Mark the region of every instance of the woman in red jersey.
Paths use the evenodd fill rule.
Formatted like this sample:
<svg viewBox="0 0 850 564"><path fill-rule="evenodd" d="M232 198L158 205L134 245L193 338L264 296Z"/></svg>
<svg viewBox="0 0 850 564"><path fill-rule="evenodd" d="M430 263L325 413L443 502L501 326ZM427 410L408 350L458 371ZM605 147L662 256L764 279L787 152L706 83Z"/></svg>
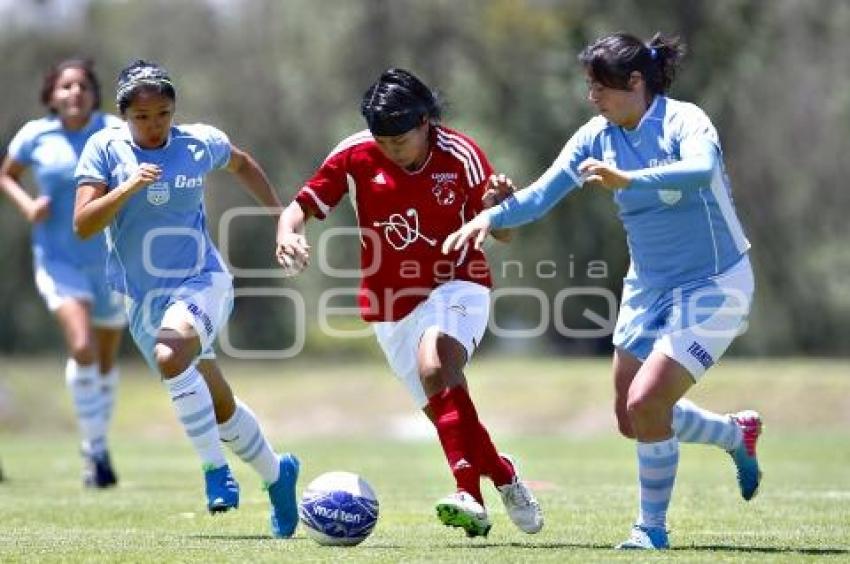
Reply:
<svg viewBox="0 0 850 564"><path fill-rule="evenodd" d="M488 189L493 169L482 151L471 138L439 124L441 109L435 93L411 73L402 69L389 69L364 93L360 110L369 128L346 138L335 148L280 216L276 256L288 276L296 275L308 264L311 252L304 235L305 224L312 216L323 220L347 193L355 208L360 229L362 278L358 301L363 319L371 324L392 369L434 424L458 490L437 502L437 515L445 525L463 528L469 536L487 535L491 526L480 490L480 476L489 476L500 493L513 522L526 533L537 533L544 523L540 507L526 484L518 477L512 459L498 453L471 400L463 370L485 332L489 314L491 277L485 254L469 245L448 257L441 254L440 242L488 205L493 205L507 193ZM493 233L497 239L508 239L509 233Z"/></svg>

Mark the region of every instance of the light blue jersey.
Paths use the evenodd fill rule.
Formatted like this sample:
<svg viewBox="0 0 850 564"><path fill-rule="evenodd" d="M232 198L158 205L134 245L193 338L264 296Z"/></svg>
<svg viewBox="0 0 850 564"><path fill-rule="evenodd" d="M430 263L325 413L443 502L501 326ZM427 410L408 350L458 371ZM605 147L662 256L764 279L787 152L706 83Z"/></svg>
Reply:
<svg viewBox="0 0 850 564"><path fill-rule="evenodd" d="M593 118L573 135L549 170L531 186L489 211L493 228L513 227L538 219L561 199L581 184L578 166L590 157L631 173L632 181L627 188L615 192L614 198L626 231L632 264L628 277L647 287L669 288L720 274L738 262L750 246L736 215L717 133L707 116L697 106L657 95L636 128L630 131L611 123L601 116Z"/></svg>
<svg viewBox="0 0 850 564"><path fill-rule="evenodd" d="M120 126L123 121L111 115L95 112L86 126L78 131L65 130L58 116L50 116L28 122L13 138L8 148L9 158L31 169L40 194L50 198L49 214L46 220L33 226L33 253L37 262L58 262L79 267L105 264L106 256L105 237L101 234L85 241L75 237L72 226L76 189L74 174L78 159L88 139L99 130Z"/></svg>
<svg viewBox="0 0 850 564"><path fill-rule="evenodd" d="M111 245L107 269L110 285L116 290L127 295L137 303L165 296L191 279L193 285L203 284L214 273L227 273L223 260L210 239L207 229L203 197L207 173L226 165L230 158L231 146L226 135L215 128L201 124L172 126L166 146L158 149L143 149L136 145L127 126L103 131L93 136L84 149L76 171L77 185L86 182L105 183L110 191L131 177L141 163L152 163L162 168L162 178L128 198L107 229Z"/></svg>

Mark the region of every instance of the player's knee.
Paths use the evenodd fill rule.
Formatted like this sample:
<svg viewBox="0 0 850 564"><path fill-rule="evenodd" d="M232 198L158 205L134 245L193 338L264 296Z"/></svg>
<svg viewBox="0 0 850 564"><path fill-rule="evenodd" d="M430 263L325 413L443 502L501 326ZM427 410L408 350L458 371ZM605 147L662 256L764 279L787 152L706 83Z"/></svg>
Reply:
<svg viewBox="0 0 850 564"><path fill-rule="evenodd" d="M92 364L97 361L96 352L92 342L86 339L80 339L71 343L69 349L69 355L76 361L78 365L87 366Z"/></svg>
<svg viewBox="0 0 850 564"><path fill-rule="evenodd" d="M628 414L625 408L615 410L619 432L626 438L633 439L636 437Z"/></svg>
<svg viewBox="0 0 850 564"><path fill-rule="evenodd" d="M636 421L645 421L653 418L663 406L656 400L649 395L643 394L638 395L630 395L626 404L626 415L630 425Z"/></svg>
<svg viewBox="0 0 850 564"><path fill-rule="evenodd" d="M443 333L437 333L433 335L433 340L423 341L423 345L430 349L420 351L419 371L420 379L426 392L445 388L449 388L463 384L462 368L465 362L465 350L455 339Z"/></svg>
<svg viewBox="0 0 850 564"><path fill-rule="evenodd" d="M441 389L444 385L444 377L442 364L436 355L431 355L426 359L419 362L419 376L425 390Z"/></svg>
<svg viewBox="0 0 850 564"><path fill-rule="evenodd" d="M160 373L166 379L175 377L185 371L189 364L181 347L177 345L158 342L154 348L154 358Z"/></svg>

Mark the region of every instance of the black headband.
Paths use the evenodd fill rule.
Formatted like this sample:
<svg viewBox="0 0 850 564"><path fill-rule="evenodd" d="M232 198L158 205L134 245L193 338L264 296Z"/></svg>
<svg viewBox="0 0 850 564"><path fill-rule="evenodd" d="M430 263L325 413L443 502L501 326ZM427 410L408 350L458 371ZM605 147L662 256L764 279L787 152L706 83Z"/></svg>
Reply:
<svg viewBox="0 0 850 564"><path fill-rule="evenodd" d="M388 137L401 135L420 125L426 112L418 108L417 109L398 112L387 113L366 111L364 115L369 129L374 136L388 136Z"/></svg>

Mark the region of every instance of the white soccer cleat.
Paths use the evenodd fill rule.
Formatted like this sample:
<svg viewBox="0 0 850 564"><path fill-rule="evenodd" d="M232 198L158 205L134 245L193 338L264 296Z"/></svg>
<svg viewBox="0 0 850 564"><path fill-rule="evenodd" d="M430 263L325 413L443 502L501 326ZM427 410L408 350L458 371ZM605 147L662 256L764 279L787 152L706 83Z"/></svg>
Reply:
<svg viewBox="0 0 850 564"><path fill-rule="evenodd" d="M516 469L516 464L509 455L500 454L501 458L510 464L514 469L514 477L510 483L497 487L509 517L518 529L529 534L534 534L540 531L544 524L544 520L542 510L532 491L520 477Z"/></svg>
<svg viewBox="0 0 850 564"><path fill-rule="evenodd" d="M437 502L436 509L438 517L445 526L458 527L464 529L468 537L482 536L486 537L490 530L492 525L485 508L470 494L462 491L450 494Z"/></svg>

